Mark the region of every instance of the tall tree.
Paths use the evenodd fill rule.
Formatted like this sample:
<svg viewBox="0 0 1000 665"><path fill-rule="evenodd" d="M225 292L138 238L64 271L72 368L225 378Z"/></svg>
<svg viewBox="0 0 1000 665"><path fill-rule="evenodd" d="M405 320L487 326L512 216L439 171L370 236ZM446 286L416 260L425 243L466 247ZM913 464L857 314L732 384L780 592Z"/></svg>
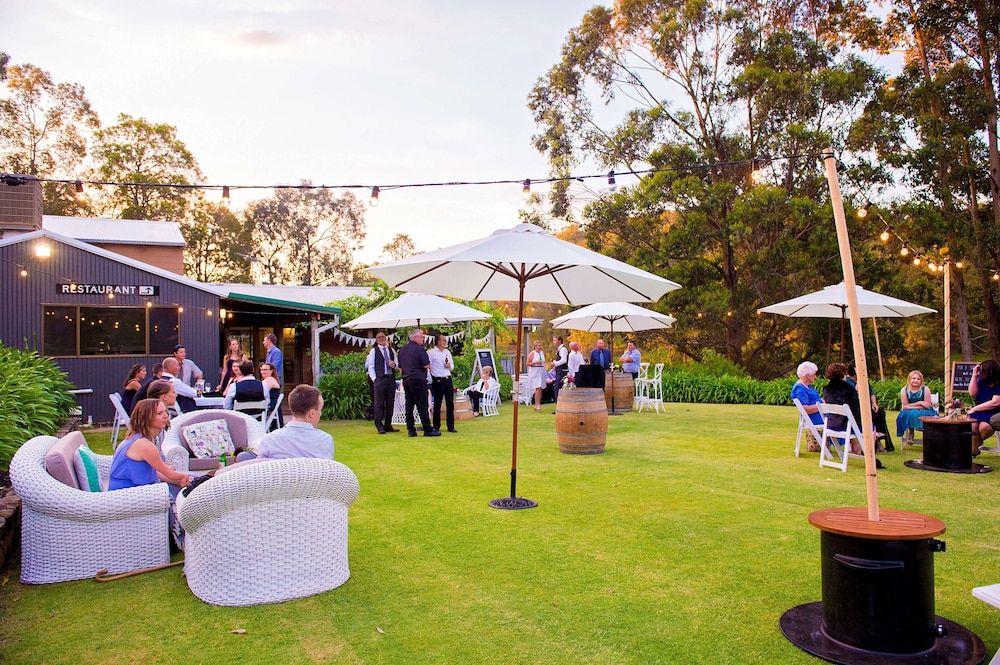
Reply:
<svg viewBox="0 0 1000 665"><path fill-rule="evenodd" d="M202 282L231 282L246 283L251 281L251 261L247 258L252 256L251 233L243 218L235 214L222 204L201 201L193 208L191 216L180 224L186 243L184 259L186 276Z"/></svg>
<svg viewBox="0 0 1000 665"><path fill-rule="evenodd" d="M382 250L384 254L388 256L391 261L397 261L413 255L417 253L415 245L412 239L408 234L397 233L390 242L383 246Z"/></svg>
<svg viewBox="0 0 1000 665"><path fill-rule="evenodd" d="M200 196L199 190L183 187L199 183L203 177L195 157L178 137L176 127L162 123L152 123L143 118L134 118L126 114L120 114L116 125L97 131L94 153L97 179L121 184L107 187L97 201L105 214L126 219L158 220L179 222L185 219L191 208Z"/></svg>
<svg viewBox="0 0 1000 665"><path fill-rule="evenodd" d="M593 7L566 39L560 61L539 80L528 101L542 132L535 138L536 148L548 154L553 175L563 176L568 167L583 159L595 160L604 168L653 166L658 172L645 176L638 185L592 203L584 212L590 246L675 280L686 288L667 295L665 308L682 320L698 324L674 326L669 339L693 359L710 349L759 375L783 371L819 342L802 343L801 324L756 316L757 307L830 282L837 273L835 235L822 206L828 198L817 155L845 134L851 116L870 95L879 75L861 59L842 54L833 40L825 39L823 16L795 10L798 4L731 3L727 5L690 0L625 0L612 8ZM566 188L555 188L554 211L567 211ZM803 155L807 157L767 162L767 155ZM617 127L601 121L616 110ZM761 158L759 173L751 173L751 159Z"/></svg>
<svg viewBox="0 0 1000 665"><path fill-rule="evenodd" d="M54 82L49 73L31 64L3 67L7 61L7 54L0 54L0 71L5 71L4 96L0 101L0 170L57 179L75 179L88 153L88 143L100 124L97 113L93 110L82 86L78 84ZM45 182L43 188L44 213L52 214L75 215L90 213L86 200L77 200L74 186L62 183Z"/></svg>
<svg viewBox="0 0 1000 665"><path fill-rule="evenodd" d="M350 281L352 274L353 252L359 249L365 236L364 205L352 192L346 192L337 197L330 189L313 188L309 181L302 181L301 187L278 188L273 197L252 202L246 210L246 222L251 226L255 261L268 283L297 283L305 285L320 285L334 282L345 284Z"/></svg>

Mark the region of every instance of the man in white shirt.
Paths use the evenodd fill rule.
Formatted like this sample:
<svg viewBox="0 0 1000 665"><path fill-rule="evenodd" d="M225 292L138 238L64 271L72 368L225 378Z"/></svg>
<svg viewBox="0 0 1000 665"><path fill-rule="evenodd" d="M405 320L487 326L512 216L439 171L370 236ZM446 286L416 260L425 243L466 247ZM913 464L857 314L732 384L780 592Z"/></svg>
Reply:
<svg viewBox="0 0 1000 665"><path fill-rule="evenodd" d="M317 428L321 415L324 402L320 391L312 386L300 384L288 394L288 403L293 419L282 428L265 435L257 446L256 457L264 459L315 458L326 459L334 459L334 440L330 434ZM242 453L236 458L240 461L253 458L252 454Z"/></svg>
<svg viewBox="0 0 1000 665"><path fill-rule="evenodd" d="M457 433L454 424L454 392L451 371L454 365L452 355L447 346L447 339L445 335L438 334L436 338L436 346L428 352L432 382L431 388L433 399L433 409L432 422L434 429L440 430L441 420L441 403L443 397L446 408L446 423L448 432Z"/></svg>
<svg viewBox="0 0 1000 665"><path fill-rule="evenodd" d="M177 361L179 366L179 371L176 376L183 382L188 385L193 386L195 382L203 377L203 371L191 360L186 358L186 350L185 346L179 344L174 347L173 356Z"/></svg>
<svg viewBox="0 0 1000 665"><path fill-rule="evenodd" d="M576 381L578 370L584 363L584 359L583 355L580 351L580 346L578 342L574 341L569 344L570 351L568 357L568 375L573 378L574 382Z"/></svg>
<svg viewBox="0 0 1000 665"><path fill-rule="evenodd" d="M560 336L553 336L553 342L556 346L555 358L551 364L552 368L556 371L556 378L552 385L555 399L558 401L558 394L562 383L568 371L568 352L563 343L563 338Z"/></svg>
<svg viewBox="0 0 1000 665"><path fill-rule="evenodd" d="M395 379L396 357L395 353L388 343L388 339L383 331L376 334L376 343L372 348L365 361L365 368L373 386L373 406L375 426L379 434L400 431L391 425L392 416L394 408L396 387Z"/></svg>
<svg viewBox="0 0 1000 665"><path fill-rule="evenodd" d="M177 359L171 356L164 359L162 363L163 369L161 378L169 381L174 385L177 396L177 403L182 412L186 413L191 411L196 410L197 406L194 400L197 396L196 390L179 378L179 373L180 369Z"/></svg>

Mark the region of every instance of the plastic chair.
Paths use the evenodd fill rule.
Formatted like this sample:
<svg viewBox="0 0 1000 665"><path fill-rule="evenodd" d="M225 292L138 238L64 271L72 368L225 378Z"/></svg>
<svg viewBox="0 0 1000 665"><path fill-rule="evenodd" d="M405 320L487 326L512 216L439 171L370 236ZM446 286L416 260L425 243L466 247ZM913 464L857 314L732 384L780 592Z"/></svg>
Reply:
<svg viewBox="0 0 1000 665"><path fill-rule="evenodd" d="M797 399L792 399L793 403L797 408L799 415L799 421L797 434L794 451L795 456L799 458L801 442L803 436L803 432L807 431L811 432L817 443L821 441L824 428L823 424L818 425L814 423L806 412L801 402Z"/></svg>
<svg viewBox="0 0 1000 665"><path fill-rule="evenodd" d="M119 436L121 428L128 428L130 417L128 413L125 409L121 400L121 395L117 392L109 394L109 399L113 405L115 410L115 414L112 426L111 440L112 450L116 450Z"/></svg>
<svg viewBox="0 0 1000 665"><path fill-rule="evenodd" d="M480 412L484 417L489 416L495 416L499 415L498 406L500 398L499 392L500 386L498 385L484 392L479 402Z"/></svg>
<svg viewBox="0 0 1000 665"><path fill-rule="evenodd" d="M280 412L284 397L284 393L278 395L278 397L274 406L269 413L265 412L266 418L264 421L264 428L266 432L271 431L272 426L277 420Z"/></svg>
<svg viewBox="0 0 1000 665"><path fill-rule="evenodd" d="M823 415L825 423L821 444L819 467L827 466L839 468L846 473L849 458L864 459L863 455L851 453L850 443L852 439L857 441L860 446L863 440L860 430L848 406L839 404L832 404L818 403L819 412ZM829 415L844 416L846 425L843 429L832 428L829 423ZM832 448L840 459L835 459L827 443L832 443Z"/></svg>

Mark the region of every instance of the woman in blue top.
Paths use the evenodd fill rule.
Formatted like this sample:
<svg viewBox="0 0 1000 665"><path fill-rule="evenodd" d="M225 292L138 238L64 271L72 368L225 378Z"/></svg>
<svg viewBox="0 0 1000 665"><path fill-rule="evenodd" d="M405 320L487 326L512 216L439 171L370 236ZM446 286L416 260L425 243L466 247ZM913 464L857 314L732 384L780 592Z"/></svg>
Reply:
<svg viewBox="0 0 1000 665"><path fill-rule="evenodd" d="M191 481L189 474L176 471L166 464L153 442L156 437L170 423L165 404L158 399L144 399L134 405L128 428L128 435L124 442L116 449L111 466L108 489L114 490L152 484L162 480L176 487L172 489L172 494Z"/></svg>
<svg viewBox="0 0 1000 665"><path fill-rule="evenodd" d="M798 381L793 385L790 395L791 399L798 399L804 410L814 425L823 425L823 419L816 405L822 402L821 395L810 385L815 381L818 370L817 365L806 360L798 366L797 371Z"/></svg>
<svg viewBox="0 0 1000 665"><path fill-rule="evenodd" d="M993 434L994 430L990 423L990 417L1000 412L1000 363L991 359L981 363L974 368L970 380L969 393L976 401L976 405L967 411L968 415L977 421L973 426L973 432L978 432L980 444Z"/></svg>
<svg viewBox="0 0 1000 665"><path fill-rule="evenodd" d="M896 420L897 430L897 436L903 437L902 441L904 445L912 445L914 441L914 430L922 430L922 424L918 419L923 416L938 416L937 411L932 407L930 390L924 383L924 378L920 370L913 370L908 374L907 383L900 390L901 410Z"/></svg>

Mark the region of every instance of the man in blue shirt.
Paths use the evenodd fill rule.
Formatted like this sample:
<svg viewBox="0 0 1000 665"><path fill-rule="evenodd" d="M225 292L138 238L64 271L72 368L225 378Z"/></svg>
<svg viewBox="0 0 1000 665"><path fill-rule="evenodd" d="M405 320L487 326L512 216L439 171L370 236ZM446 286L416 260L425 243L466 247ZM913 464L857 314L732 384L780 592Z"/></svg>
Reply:
<svg viewBox="0 0 1000 665"><path fill-rule="evenodd" d="M334 441L330 434L317 428L321 415L324 402L320 391L313 386L302 384L293 389L288 396L288 404L292 414L292 420L283 427L268 434L262 438L256 449L256 457L264 459L315 458L326 459L334 459ZM238 462L254 458L253 453L245 452L238 456Z"/></svg>
<svg viewBox="0 0 1000 665"><path fill-rule="evenodd" d="M620 358L622 365L622 371L626 373L632 373L633 379L637 379L640 371L641 356L637 349L635 340L629 340L627 344L627 349Z"/></svg>
<svg viewBox="0 0 1000 665"><path fill-rule="evenodd" d="M280 384L283 380L283 358L281 350L277 346L277 338L275 334L271 333L265 336L263 343L266 350L265 362L269 363L275 367L277 374L277 379Z"/></svg>

